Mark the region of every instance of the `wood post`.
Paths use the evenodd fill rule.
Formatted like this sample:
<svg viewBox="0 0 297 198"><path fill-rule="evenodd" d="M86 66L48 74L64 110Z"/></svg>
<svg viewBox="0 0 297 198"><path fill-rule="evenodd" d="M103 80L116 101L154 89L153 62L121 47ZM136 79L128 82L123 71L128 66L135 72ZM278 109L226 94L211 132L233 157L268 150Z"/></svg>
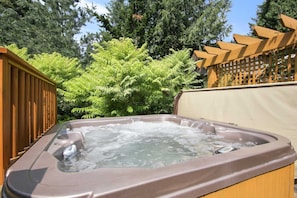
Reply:
<svg viewBox="0 0 297 198"><path fill-rule="evenodd" d="M0 151L1 149L0 156L0 186L2 183L5 175L5 171L8 167L10 158L12 156L11 143L11 135L12 137L11 130L11 85L11 69L7 59L3 54L0 54Z"/></svg>

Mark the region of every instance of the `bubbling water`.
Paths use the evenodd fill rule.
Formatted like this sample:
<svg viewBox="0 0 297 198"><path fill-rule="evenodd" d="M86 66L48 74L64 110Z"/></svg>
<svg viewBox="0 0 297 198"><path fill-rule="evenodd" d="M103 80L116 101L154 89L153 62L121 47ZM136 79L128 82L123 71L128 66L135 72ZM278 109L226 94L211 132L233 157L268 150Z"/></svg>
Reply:
<svg viewBox="0 0 297 198"><path fill-rule="evenodd" d="M201 131L198 127L194 128L186 126L182 126L172 122L144 122L139 121L127 124L111 124L95 127L84 127L75 129L83 133L85 140L84 148L80 150L76 156L70 159L64 160L60 162L60 168L66 172L73 172L98 168L157 168L180 163L186 161L197 158L205 157L214 155L219 148L227 147L231 147L236 150L242 147L248 147L256 145L252 142L231 142L225 139L221 136L206 133Z"/></svg>

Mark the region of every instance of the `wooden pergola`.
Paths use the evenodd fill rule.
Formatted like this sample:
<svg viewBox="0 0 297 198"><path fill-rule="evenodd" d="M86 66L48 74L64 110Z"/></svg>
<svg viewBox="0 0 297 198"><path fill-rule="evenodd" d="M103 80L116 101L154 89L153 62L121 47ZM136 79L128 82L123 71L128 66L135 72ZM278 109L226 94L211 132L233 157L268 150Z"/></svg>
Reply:
<svg viewBox="0 0 297 198"><path fill-rule="evenodd" d="M233 35L235 43L231 43L219 41L217 43L218 47L205 46L205 51L194 50L194 54L197 59L197 67L202 68L206 68L208 72L208 87L216 87L266 83L292 81L296 81L297 77L297 52L296 48L297 40L297 20L282 14L281 13L280 18L283 26L290 29L291 31L285 33L264 27L256 26L253 27L257 37L253 37L236 34Z"/></svg>

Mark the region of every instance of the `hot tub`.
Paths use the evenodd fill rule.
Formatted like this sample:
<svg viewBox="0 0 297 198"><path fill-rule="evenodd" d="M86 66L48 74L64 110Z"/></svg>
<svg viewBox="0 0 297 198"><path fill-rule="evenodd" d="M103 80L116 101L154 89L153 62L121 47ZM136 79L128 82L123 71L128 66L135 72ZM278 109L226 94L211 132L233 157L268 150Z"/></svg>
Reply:
<svg viewBox="0 0 297 198"><path fill-rule="evenodd" d="M3 197L223 197L220 192L232 198L232 190L235 198L241 193L251 197L247 192L257 192L258 198L257 185L260 190L270 189L271 197L293 197L294 162L296 158L296 154L288 139L275 134L243 128L228 124L201 119L195 120L174 115L147 115L145 116L135 116L71 121L53 128L34 145L8 169L3 190ZM121 128L124 124L139 123L149 124L153 123L157 125L164 123L172 123L183 128L199 131L206 138L207 144L211 144L210 139L219 143L201 155L196 155L197 151L187 153L178 160L171 158L165 162L154 161L144 165L139 165L127 162L127 155L122 158L126 160L124 164L118 161L112 164L110 158L104 157L102 159L98 156L97 166L89 166L81 169L73 168L70 161L79 158L85 150L86 144L86 134L82 131L88 127L95 128L103 128L106 132L104 138L112 143L114 138L109 136L109 127L117 126ZM147 150L152 153L165 152L164 158L171 154L175 156L175 145L164 146L158 142ZM118 154L124 152L124 148L119 148ZM152 136L153 139L160 140L159 136ZM125 138L117 138L124 143ZM167 143L172 144L170 140L163 140ZM195 133L190 132L193 140ZM199 146L200 144L194 145L192 140L191 146ZM141 154L143 161L147 158ZM99 149L102 147L98 146L92 149ZM184 146L179 141L179 146ZM137 146L148 144L141 143ZM182 149L180 153L186 153ZM114 159L119 157L112 155ZM129 147L128 141L125 145ZM168 153L165 148L169 148Z"/></svg>

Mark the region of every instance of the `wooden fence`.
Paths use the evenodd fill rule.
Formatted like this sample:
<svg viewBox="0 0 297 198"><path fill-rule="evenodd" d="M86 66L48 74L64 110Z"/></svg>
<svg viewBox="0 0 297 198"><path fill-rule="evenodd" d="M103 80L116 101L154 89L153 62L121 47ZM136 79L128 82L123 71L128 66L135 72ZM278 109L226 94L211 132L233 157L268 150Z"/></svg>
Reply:
<svg viewBox="0 0 297 198"><path fill-rule="evenodd" d="M16 159L50 128L56 124L56 84L51 80L26 62L7 49L0 47L0 129L0 186L3 182L5 171L12 162Z"/></svg>
<svg viewBox="0 0 297 198"><path fill-rule="evenodd" d="M297 81L297 20L284 15L280 15L280 18L283 25L292 31L284 33L274 30L258 26L253 26L254 30L258 37L252 37L234 34L235 43L217 42L219 48L206 46L204 51L199 51L195 50L194 54L198 60L197 65L200 68L207 68L208 80L208 87L218 87L243 85L278 82Z"/></svg>

